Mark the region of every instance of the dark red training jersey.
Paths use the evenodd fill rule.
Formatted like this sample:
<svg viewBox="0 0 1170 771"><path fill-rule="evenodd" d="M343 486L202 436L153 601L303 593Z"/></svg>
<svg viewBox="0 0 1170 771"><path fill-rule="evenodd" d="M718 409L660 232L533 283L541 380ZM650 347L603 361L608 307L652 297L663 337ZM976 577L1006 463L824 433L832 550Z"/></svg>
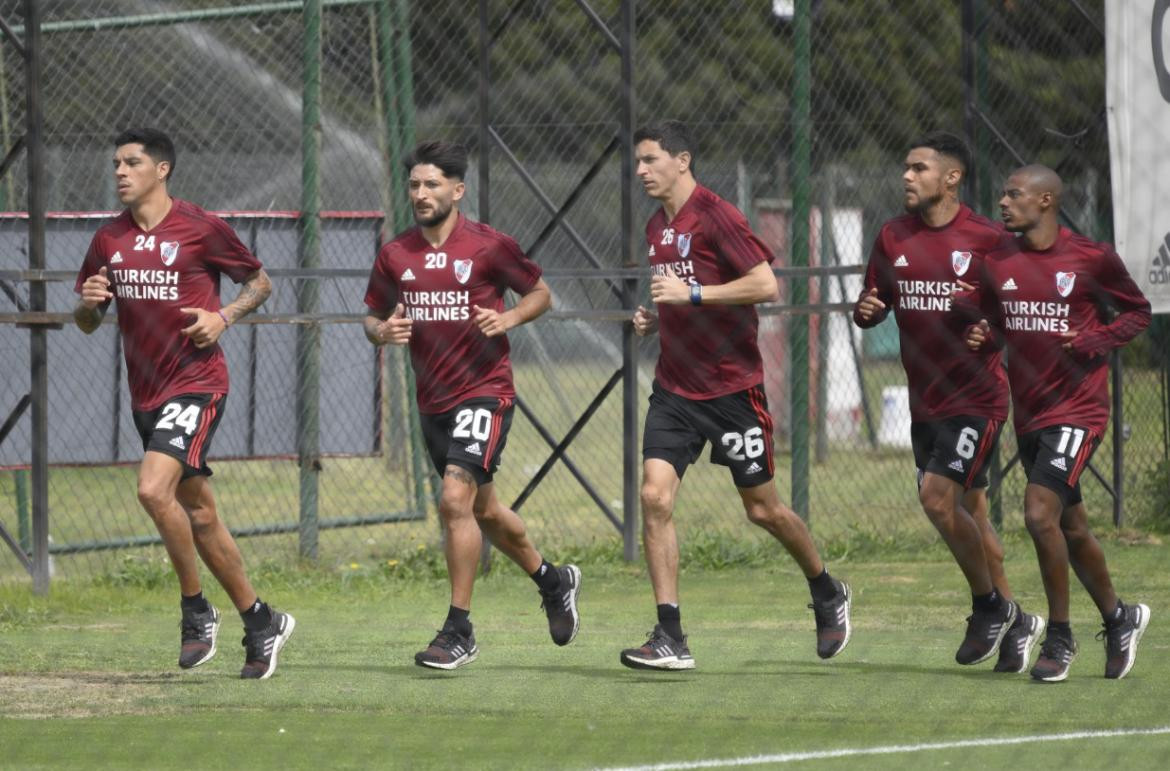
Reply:
<svg viewBox="0 0 1170 771"><path fill-rule="evenodd" d="M416 380L419 410L427 415L444 412L467 398L486 396L512 398L515 394L509 357L510 348L506 335L489 338L475 325L473 305L504 312L504 293L509 288L523 295L534 288L542 275L540 267L526 257L515 240L485 224L473 222L460 215L454 230L440 247L430 246L417 226L407 230L381 248L371 272L365 302L375 316L385 316L401 302L413 323L409 346Z"/></svg>
<svg viewBox="0 0 1170 771"><path fill-rule="evenodd" d="M758 316L753 305L717 305L703 306L659 304L658 308L661 351L655 377L663 388L690 399L709 399L745 390L763 382L762 361L757 342ZM646 228L649 262L655 275L665 275L668 265L678 277L690 284L724 284L741 277L760 263L772 263L773 256L768 248L751 230L742 212L700 184L669 223L661 207L650 219Z"/></svg>
<svg viewBox="0 0 1170 771"><path fill-rule="evenodd" d="M1121 259L1109 244L1097 243L1061 227L1057 240L1049 249L1034 252L1015 239L988 255L984 263L982 286L978 296L981 310L1006 345L1016 433L1022 434L1057 425L1081 426L1102 437L1110 415L1107 354L1139 334L1151 322L1150 304L1129 275ZM1065 332L1077 332L1069 350L1064 350ZM1106 314L1111 306L1119 314L1109 323Z"/></svg>
<svg viewBox="0 0 1170 771"><path fill-rule="evenodd" d="M974 354L965 345L964 320L951 313L952 296L959 280L978 286L982 260L1008 237L1002 227L962 206L950 223L936 229L925 224L917 214L908 214L888 221L880 231L869 257L863 294L875 287L886 309L863 322L855 308L853 319L858 326L871 327L881 322L892 308L899 328L901 358L907 377L912 421L934 421L958 415L980 416L1001 421L1007 418L1008 404L1007 383L999 351L989 350Z"/></svg>
<svg viewBox="0 0 1170 771"><path fill-rule="evenodd" d="M202 308L212 312L220 309L220 273L239 283L263 267L224 220L189 202L173 197L171 210L155 228L147 232L138 227L128 209L98 230L93 238L74 287L79 294L84 281L105 266L117 306L117 320L121 331L133 410L144 411L155 409L174 396L189 393L227 393L229 385L227 367L219 344L201 349L179 332L194 322L194 317L180 312L180 308Z"/></svg>

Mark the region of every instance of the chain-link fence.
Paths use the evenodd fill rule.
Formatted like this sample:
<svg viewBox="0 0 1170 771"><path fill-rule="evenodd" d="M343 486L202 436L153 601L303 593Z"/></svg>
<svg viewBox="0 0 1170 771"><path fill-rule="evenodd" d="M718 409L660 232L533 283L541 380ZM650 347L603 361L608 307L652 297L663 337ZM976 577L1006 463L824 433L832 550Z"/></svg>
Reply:
<svg viewBox="0 0 1170 771"><path fill-rule="evenodd" d="M464 212L513 235L546 270L556 312L511 334L520 405L496 481L502 501L517 504L538 546L549 553L620 541L632 498L623 486L623 363L626 263L644 265L641 234L656 202L622 186L627 126L667 117L685 120L695 132L697 178L743 211L775 253L789 302L764 310L760 334L778 446L777 478L784 498L795 497L821 542L867 535L933 538L918 504L894 322L861 334L840 309L858 295L861 267L881 223L901 212L901 167L911 139L940 127L967 135L976 153L965 200L989 216L1006 173L1026 160L1048 163L1065 177L1067 224L1097 238L1110 238L1109 148L1105 120L1103 1L1054 4L812 1L807 33L781 3L640 0L627 28L619 0L554 0L410 3L405 0L324 0L318 54L310 43L317 28L302 3L229 4L205 0L42 2L47 209L61 213L118 209L110 168L111 139L123 126L153 124L174 136L179 152L171 193L223 213L274 275L275 291L253 324L234 327L225 341L234 388L213 456L219 508L252 561L303 554L306 506L316 524L313 550L325 563L389 559L439 540L430 468L412 430L413 394L401 350L373 351L356 323L377 240L409 224L399 157L417 138L461 139L473 149ZM50 532L58 575L107 570L128 545L149 541L153 531L135 496L135 442L110 321L89 338L70 325L49 332ZM1167 492L1151 481L1167 460L1167 351L1165 330L1141 336L1124 354L1123 485L1127 520L1141 527L1166 514ZM0 526L27 542L30 420L19 407L28 392L29 332L0 324L0 417L15 416L0 455ZM755 538L725 470L703 462L688 472L676 511L682 537ZM45 268L62 280L50 282L46 310L66 314L73 306L72 279L98 219L52 218ZM26 311L30 282L14 274L28 266L23 218L0 222L1 312ZM24 61L13 45L2 45L0 144L11 148L24 127ZM5 209L22 210L27 193L25 159L19 155L0 183ZM1024 479L1016 465L1002 482L1004 527L1018 528ZM638 409L642 415L658 348L652 340L638 342ZM309 260L295 212L325 211ZM317 382L317 429L307 426L297 386ZM1108 516L1113 502L1101 483L1084 483L1093 513ZM790 372L808 366L808 421L798 387L794 414ZM1107 440L1093 465L1112 486L1114 454ZM23 3L7 0L0 15L19 31ZM23 574L13 555L0 548L0 577ZM307 454L299 441L312 429L318 444ZM634 303L647 299L643 265ZM811 279L787 267L821 266ZM1015 454L1009 430L1001 456ZM632 198L624 229L623 196ZM550 464L556 445L573 439Z"/></svg>

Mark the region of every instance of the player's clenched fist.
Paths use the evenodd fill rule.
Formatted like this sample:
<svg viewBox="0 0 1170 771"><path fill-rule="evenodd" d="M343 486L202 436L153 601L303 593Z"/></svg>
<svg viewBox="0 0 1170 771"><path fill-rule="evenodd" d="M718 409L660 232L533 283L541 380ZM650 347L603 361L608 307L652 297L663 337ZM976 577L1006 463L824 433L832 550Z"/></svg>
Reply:
<svg viewBox="0 0 1170 771"><path fill-rule="evenodd" d="M657 330L658 320L657 314L647 310L643 306L639 306L636 311L633 317L633 324L635 333L640 336L645 336L653 333Z"/></svg>
<svg viewBox="0 0 1170 771"><path fill-rule="evenodd" d="M656 303L675 304L684 304L690 302L690 285L677 276L668 264L666 268L666 275L655 275L651 277L650 290L651 299Z"/></svg>
<svg viewBox="0 0 1170 771"><path fill-rule="evenodd" d="M886 308L886 304L877 297L878 293L878 288L872 288L862 294L857 305L857 312L859 317L863 320L867 321L871 319L882 310Z"/></svg>
<svg viewBox="0 0 1170 771"><path fill-rule="evenodd" d="M99 269L98 273L87 278L81 288L81 302L89 309L93 309L107 302L114 297L110 289L111 283L107 275L107 268L103 266Z"/></svg>
<svg viewBox="0 0 1170 771"><path fill-rule="evenodd" d="M201 308L180 308L182 313L194 316L194 322L181 330L181 334L191 339L197 348L202 349L215 344L227 327L227 323L223 316L216 312L212 312Z"/></svg>
<svg viewBox="0 0 1170 771"><path fill-rule="evenodd" d="M970 326L967 331L966 342L968 348L973 351L978 351L986 341L990 335L990 325L986 319L981 319L978 323Z"/></svg>
<svg viewBox="0 0 1170 771"><path fill-rule="evenodd" d="M404 304L398 303L392 315L376 327L376 335L379 343L389 343L397 345L404 345L410 342L412 327L412 319L406 316Z"/></svg>
<svg viewBox="0 0 1170 771"><path fill-rule="evenodd" d="M474 321L486 337L493 337L505 334L511 327L507 313L500 313L494 310L473 305Z"/></svg>

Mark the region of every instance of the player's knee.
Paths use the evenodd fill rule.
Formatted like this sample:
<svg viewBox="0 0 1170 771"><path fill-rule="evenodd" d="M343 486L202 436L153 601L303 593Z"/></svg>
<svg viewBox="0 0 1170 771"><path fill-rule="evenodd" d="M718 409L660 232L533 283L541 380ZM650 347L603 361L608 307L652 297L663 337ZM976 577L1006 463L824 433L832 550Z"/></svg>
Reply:
<svg viewBox="0 0 1170 771"><path fill-rule="evenodd" d="M948 521L953 513L953 507L949 503L946 496L924 487L919 494L920 503L924 512L931 521L937 523Z"/></svg>
<svg viewBox="0 0 1170 771"><path fill-rule="evenodd" d="M445 491L440 496L438 506L440 514L445 521L467 517L474 516L472 508L468 503L465 496L451 492Z"/></svg>
<svg viewBox="0 0 1170 771"><path fill-rule="evenodd" d="M1090 532L1085 524L1080 522L1069 524L1061 523L1061 530L1069 546L1070 550L1074 550L1085 543L1091 536Z"/></svg>
<svg viewBox="0 0 1170 771"><path fill-rule="evenodd" d="M1050 516L1047 511L1025 511L1024 518L1025 525L1028 531L1033 538L1044 537L1049 537L1060 534L1060 529L1059 524L1055 518Z"/></svg>
<svg viewBox="0 0 1170 771"><path fill-rule="evenodd" d="M748 520L753 524L758 526L765 527L770 524L783 522L784 514L783 510L776 510L762 503L752 503L745 506L745 513Z"/></svg>
<svg viewBox="0 0 1170 771"><path fill-rule="evenodd" d="M217 513L214 508L204 507L198 507L187 510L188 517L194 532L198 534L209 531L215 527L218 521Z"/></svg>
<svg viewBox="0 0 1170 771"><path fill-rule="evenodd" d="M147 512L153 514L163 512L174 500L174 493L168 486L149 479L140 479L137 492L140 503Z"/></svg>
<svg viewBox="0 0 1170 771"><path fill-rule="evenodd" d="M673 507L673 498L670 492L666 489L656 485L644 484L641 489L641 504L644 520L664 521L670 519Z"/></svg>

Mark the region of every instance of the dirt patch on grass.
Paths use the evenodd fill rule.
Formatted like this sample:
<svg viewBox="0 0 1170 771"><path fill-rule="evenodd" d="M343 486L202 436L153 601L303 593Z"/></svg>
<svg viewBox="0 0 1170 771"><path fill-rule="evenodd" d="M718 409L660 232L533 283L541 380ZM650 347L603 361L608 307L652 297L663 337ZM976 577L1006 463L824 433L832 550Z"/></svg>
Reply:
<svg viewBox="0 0 1170 771"><path fill-rule="evenodd" d="M39 719L54 717L90 717L117 714L140 714L170 711L162 698L166 689L184 681L180 673L146 673L142 674L95 672L37 673L0 674L0 717Z"/></svg>

